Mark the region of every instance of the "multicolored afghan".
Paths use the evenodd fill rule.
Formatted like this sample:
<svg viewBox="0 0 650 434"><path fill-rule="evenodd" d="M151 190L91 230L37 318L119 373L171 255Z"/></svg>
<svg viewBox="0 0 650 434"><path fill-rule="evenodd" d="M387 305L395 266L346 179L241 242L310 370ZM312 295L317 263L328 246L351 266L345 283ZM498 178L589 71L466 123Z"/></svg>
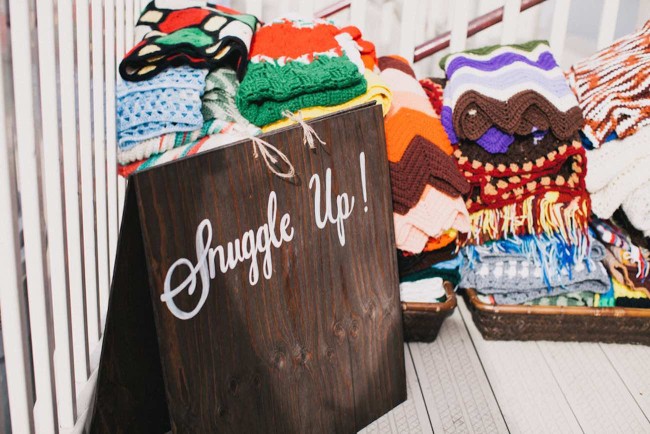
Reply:
<svg viewBox="0 0 650 434"><path fill-rule="evenodd" d="M591 147L598 148L614 133L620 138L630 136L643 127L650 124L650 20L640 30L615 41L612 45L573 65L567 73L569 84L577 96L585 121L582 131Z"/></svg>
<svg viewBox="0 0 650 434"><path fill-rule="evenodd" d="M492 46L448 55L442 59L440 65L446 71L447 82L444 93L444 106L442 110L441 119L452 143L465 139L475 141L491 153L505 152L514 139L513 134L526 135L539 131L549 131L561 140L572 139L582 124L582 114L575 98L545 41L532 41L522 45Z"/></svg>
<svg viewBox="0 0 650 434"><path fill-rule="evenodd" d="M228 66L236 70L240 81L246 72L248 53L253 36L258 26L258 19L254 16L241 13L221 6L189 7L181 9L173 9L157 6L157 1L150 1L141 15L136 28L137 33L143 35L143 39L127 53L120 65L119 72L124 80L135 81L147 80L171 66L187 65L191 67L212 69Z"/></svg>
<svg viewBox="0 0 650 434"><path fill-rule="evenodd" d="M351 34L326 21L317 19L309 20L283 18L264 25L256 34L250 54L249 69L237 93L236 102L241 114L253 124L261 127L281 119L285 111L295 112L306 107L329 106L339 105L365 93L368 86L364 77L365 67L359 45Z"/></svg>

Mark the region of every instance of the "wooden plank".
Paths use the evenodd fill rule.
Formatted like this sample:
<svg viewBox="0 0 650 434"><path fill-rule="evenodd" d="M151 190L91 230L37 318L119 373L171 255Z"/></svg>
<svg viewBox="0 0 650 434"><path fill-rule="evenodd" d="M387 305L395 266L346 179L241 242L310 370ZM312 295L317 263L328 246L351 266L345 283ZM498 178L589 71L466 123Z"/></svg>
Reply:
<svg viewBox="0 0 650 434"><path fill-rule="evenodd" d="M271 173L262 160L253 158L252 142L247 141L136 174L129 183L136 186L167 396L173 432L352 432L364 427L406 399L402 330L389 181L381 108L375 105L337 114L311 123L328 146L310 151L303 143L303 130L297 126L264 137L283 150L299 177L290 182ZM230 266L221 265L223 256L231 257L237 252ZM329 223L321 222L328 208ZM260 274L250 273L256 263ZM275 241L269 245L269 233ZM211 251L210 259L201 259Z"/></svg>
<svg viewBox="0 0 650 434"><path fill-rule="evenodd" d="M508 427L511 432L548 432L567 433L582 432L577 420L571 412L563 392L556 381L553 372L546 363L536 342L494 341L485 341L474 324L463 298L458 303L459 309L488 378Z"/></svg>
<svg viewBox="0 0 650 434"><path fill-rule="evenodd" d="M601 348L626 386L639 407L644 413L646 418L650 418L650 369L648 369L648 361L650 361L650 347L638 345L628 345L600 344Z"/></svg>
<svg viewBox="0 0 650 434"><path fill-rule="evenodd" d="M102 350L101 364L98 371L94 406L93 404L90 433L146 432L161 433L169 431L169 422L151 302L148 287L149 286L135 193L132 187L127 190L126 204L117 249L115 272L109 297L109 306Z"/></svg>
<svg viewBox="0 0 650 434"><path fill-rule="evenodd" d="M580 425L585 432L609 432L646 433L650 431L650 423L603 352L598 343L564 343L538 342L537 344L554 375Z"/></svg>
<svg viewBox="0 0 650 434"><path fill-rule="evenodd" d="M433 434L433 430L431 425L422 393L420 387L410 351L405 343L405 362L407 385L407 400L391 411L369 425L359 432L362 434L373 434L377 433L388 434L400 434L404 433L417 434Z"/></svg>
<svg viewBox="0 0 650 434"><path fill-rule="evenodd" d="M507 428L499 409L487 378L459 313L457 311L444 322L438 338L432 343L409 343L422 390L434 431L438 433L484 432L488 433L507 432Z"/></svg>

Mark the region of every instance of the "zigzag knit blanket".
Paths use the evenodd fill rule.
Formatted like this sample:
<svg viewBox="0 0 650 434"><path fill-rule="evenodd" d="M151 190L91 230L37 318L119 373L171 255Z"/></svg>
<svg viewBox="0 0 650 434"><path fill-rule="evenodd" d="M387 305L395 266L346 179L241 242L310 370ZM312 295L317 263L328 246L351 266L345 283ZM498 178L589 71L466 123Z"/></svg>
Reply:
<svg viewBox="0 0 650 434"><path fill-rule="evenodd" d="M550 130L557 138L565 140L573 137L582 124L582 116L575 97L567 84L563 74L549 50L548 44L543 41L533 41L526 44L505 46L492 46L449 55L443 58L440 63L447 76L441 120L453 144L464 138L477 141L490 152L503 152L513 141L513 134L525 135L540 130Z"/></svg>
<svg viewBox="0 0 650 434"><path fill-rule="evenodd" d="M385 119L386 142L391 178L397 246L404 251L417 254L423 251L443 247L453 241L457 233L469 231L468 216L461 195L469 191L469 184L459 172L451 155L452 148L437 115L433 109L427 95L415 77L413 70L406 60L397 56L387 56L379 59L380 76L393 91L393 103Z"/></svg>
<svg viewBox="0 0 650 434"><path fill-rule="evenodd" d="M135 81L148 80L171 66L187 65L191 67L210 70L226 66L236 69L239 79L243 77L246 71L248 52L253 35L258 26L258 21L255 16L240 13L234 10L221 6L186 7L173 9L167 6L159 7L156 1L149 1L138 21L136 32L144 38L128 52L118 68L123 80Z"/></svg>
<svg viewBox="0 0 650 434"><path fill-rule="evenodd" d="M394 211L399 214L404 214L417 204L427 185L432 186L451 197L458 197L469 192L470 186L456 166L454 157L448 155L425 139L417 135L411 142L401 160L397 163L389 162L392 192L393 206Z"/></svg>
<svg viewBox="0 0 650 434"><path fill-rule="evenodd" d="M260 127L282 119L284 110L295 112L306 107L335 106L366 93L367 85L364 75L365 68L358 45L350 34L330 23L323 20L306 21L298 19L283 18L264 25L256 34L251 50L248 72L242 82L237 93L236 102L241 114L252 123Z"/></svg>
<svg viewBox="0 0 650 434"><path fill-rule="evenodd" d="M633 134L646 125L650 124L650 20L638 31L615 41L612 45L573 65L567 73L569 84L577 96L585 121L582 131L592 146L596 148L602 145L613 132L621 139Z"/></svg>

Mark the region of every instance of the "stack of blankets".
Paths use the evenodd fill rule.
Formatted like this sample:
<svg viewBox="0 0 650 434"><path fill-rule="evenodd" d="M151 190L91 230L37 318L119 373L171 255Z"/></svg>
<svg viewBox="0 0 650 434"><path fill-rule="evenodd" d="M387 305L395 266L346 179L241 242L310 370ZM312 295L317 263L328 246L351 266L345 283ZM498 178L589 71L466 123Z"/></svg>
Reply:
<svg viewBox="0 0 650 434"><path fill-rule="evenodd" d="M453 145L458 167L471 186L466 202L471 222L471 230L462 252L465 259L460 286L473 288L498 304L521 304L545 297L581 292L605 293L609 288L609 281L603 264L604 248L589 232L590 200L585 187L586 158L578 133L583 121L581 109L547 43L543 41L533 41L520 45L494 46L447 55L440 63L446 74L441 121Z"/></svg>
<svg viewBox="0 0 650 434"><path fill-rule="evenodd" d="M588 167L586 186L591 195L593 213L601 219L609 219L620 206L634 227L646 236L650 235L650 156L650 21L638 31L626 36L588 58L576 63L567 73L567 77L582 109L585 120L582 132L584 145L587 149Z"/></svg>
<svg viewBox="0 0 650 434"><path fill-rule="evenodd" d="M361 34L356 27L340 28L324 20L307 20L296 17L282 18L261 27L256 17L209 3L187 8L188 2L155 0L149 3L139 19L137 33L142 39L121 61L117 96L118 172L126 177L137 171L255 136L261 133L372 101L379 103L387 114L391 101L391 92L379 77L374 45L362 39Z"/></svg>
<svg viewBox="0 0 650 434"><path fill-rule="evenodd" d="M121 78L117 87L118 172L126 177L134 172L228 143L259 133L258 129L240 115L235 104L235 96L240 80L246 74L249 52L254 34L259 26L257 18L221 6L205 5L187 8L184 2L156 1L148 4L139 19L136 31L142 40L126 54L119 67Z"/></svg>
<svg viewBox="0 0 650 434"><path fill-rule="evenodd" d="M428 286L430 291L444 294L442 278L449 278L449 270L439 271L431 267L438 262L455 258L456 241L461 235L469 232L469 217L463 197L469 190L469 184L457 168L450 142L426 92L416 78L413 70L406 60L398 56L379 57L380 78L392 89L393 99L391 108L385 118L385 130L391 182L396 242L398 253L401 277L405 287L412 290L402 289L402 300L426 302L429 298L412 299L420 293L411 289L419 282L419 288Z"/></svg>

